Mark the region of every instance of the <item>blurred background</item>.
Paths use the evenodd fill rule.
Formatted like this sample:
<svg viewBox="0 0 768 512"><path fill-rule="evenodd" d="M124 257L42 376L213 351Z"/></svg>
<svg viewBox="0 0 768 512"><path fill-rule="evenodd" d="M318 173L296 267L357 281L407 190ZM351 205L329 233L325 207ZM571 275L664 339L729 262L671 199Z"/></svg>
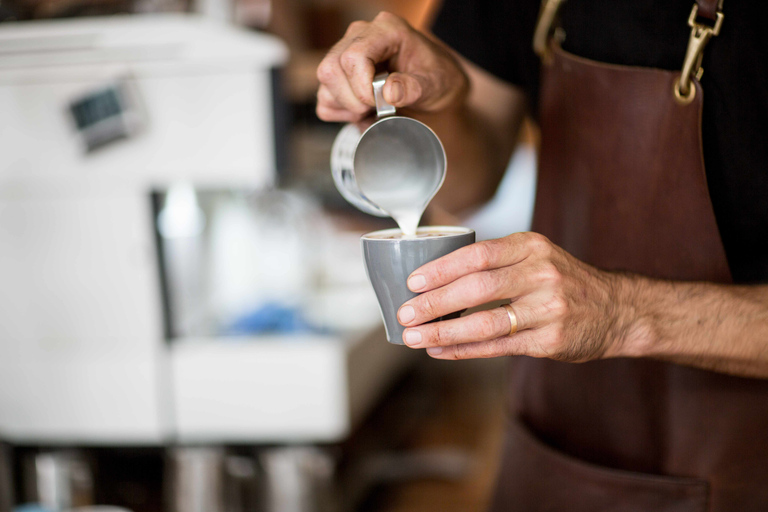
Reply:
<svg viewBox="0 0 768 512"><path fill-rule="evenodd" d="M441 362L386 341L375 298L365 276L359 244L361 233L395 225L388 219L370 217L350 207L334 188L329 166L331 145L341 125L320 122L315 116L316 66L353 20L371 20L380 9L394 12L427 29L440 2L425 0L0 0L0 435L0 512L66 511L135 512L250 512L459 511L484 510L493 485L503 426L503 360ZM460 222L489 239L529 228L535 178L534 137L527 131L494 200Z"/></svg>

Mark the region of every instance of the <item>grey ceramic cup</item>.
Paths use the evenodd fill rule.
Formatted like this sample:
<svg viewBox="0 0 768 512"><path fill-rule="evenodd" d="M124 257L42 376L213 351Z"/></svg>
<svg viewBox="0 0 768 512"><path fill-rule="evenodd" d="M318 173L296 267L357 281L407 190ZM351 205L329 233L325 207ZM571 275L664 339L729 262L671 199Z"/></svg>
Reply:
<svg viewBox="0 0 768 512"><path fill-rule="evenodd" d="M409 275L422 265L475 242L475 232L469 228L449 226L419 227L416 238L390 238L402 234L399 229L382 230L363 235L361 241L367 274L377 296L385 327L388 341L394 344L403 344L403 335L404 327L397 321L397 312L402 304L418 295L407 288L406 282ZM443 236L423 236L431 233L438 233Z"/></svg>

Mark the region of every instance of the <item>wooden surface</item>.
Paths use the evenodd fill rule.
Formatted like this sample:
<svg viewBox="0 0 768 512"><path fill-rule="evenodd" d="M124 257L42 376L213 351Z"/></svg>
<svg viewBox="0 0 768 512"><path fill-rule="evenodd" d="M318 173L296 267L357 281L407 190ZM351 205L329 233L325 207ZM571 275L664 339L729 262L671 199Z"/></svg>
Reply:
<svg viewBox="0 0 768 512"><path fill-rule="evenodd" d="M436 386L429 412L409 437L404 448L413 451L454 449L465 450L470 456L471 462L465 475L457 480L423 478L379 486L359 508L359 512L463 512L482 511L486 509L494 486L501 446L504 420L503 401L504 359L453 362L428 360L418 371L432 373L429 377Z"/></svg>

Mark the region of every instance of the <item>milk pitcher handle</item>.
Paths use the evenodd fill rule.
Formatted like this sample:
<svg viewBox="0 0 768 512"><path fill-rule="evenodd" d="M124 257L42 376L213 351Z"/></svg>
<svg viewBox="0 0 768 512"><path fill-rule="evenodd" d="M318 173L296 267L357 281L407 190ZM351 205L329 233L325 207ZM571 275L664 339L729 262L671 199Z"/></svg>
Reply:
<svg viewBox="0 0 768 512"><path fill-rule="evenodd" d="M378 119L396 114L396 108L385 100L383 96L383 87L389 74L388 71L375 75L373 82L373 88L376 106L377 119Z"/></svg>
<svg viewBox="0 0 768 512"><path fill-rule="evenodd" d="M389 216L389 212L371 200L363 191L361 184L371 193L389 187L397 188L396 195L409 188L412 193L422 193L425 205L441 185L445 175L446 161L444 149L437 136L431 129L418 120L396 115L396 108L383 99L383 88L389 73L375 74L372 84L376 108L376 120L371 116L359 122L346 124L338 134L331 149L330 163L333 180L338 190L345 199L360 210L373 215L383 217Z"/></svg>

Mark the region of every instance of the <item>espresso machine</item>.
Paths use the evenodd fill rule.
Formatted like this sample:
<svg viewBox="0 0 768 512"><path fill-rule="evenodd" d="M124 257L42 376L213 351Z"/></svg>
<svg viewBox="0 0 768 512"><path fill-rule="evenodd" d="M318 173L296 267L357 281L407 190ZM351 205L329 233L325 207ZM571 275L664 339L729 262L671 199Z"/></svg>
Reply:
<svg viewBox="0 0 768 512"><path fill-rule="evenodd" d="M275 189L282 142L275 76L288 59L288 50L279 39L188 14L166 14L16 23L0 28L0 267L0 441L23 446L163 446L249 444L304 446L343 440L413 358L413 354L385 343L376 304L359 259L358 236L335 232L309 198ZM252 325L275 308L286 314L304 311L290 329L254 330ZM337 308L345 309L344 320L332 316Z"/></svg>

